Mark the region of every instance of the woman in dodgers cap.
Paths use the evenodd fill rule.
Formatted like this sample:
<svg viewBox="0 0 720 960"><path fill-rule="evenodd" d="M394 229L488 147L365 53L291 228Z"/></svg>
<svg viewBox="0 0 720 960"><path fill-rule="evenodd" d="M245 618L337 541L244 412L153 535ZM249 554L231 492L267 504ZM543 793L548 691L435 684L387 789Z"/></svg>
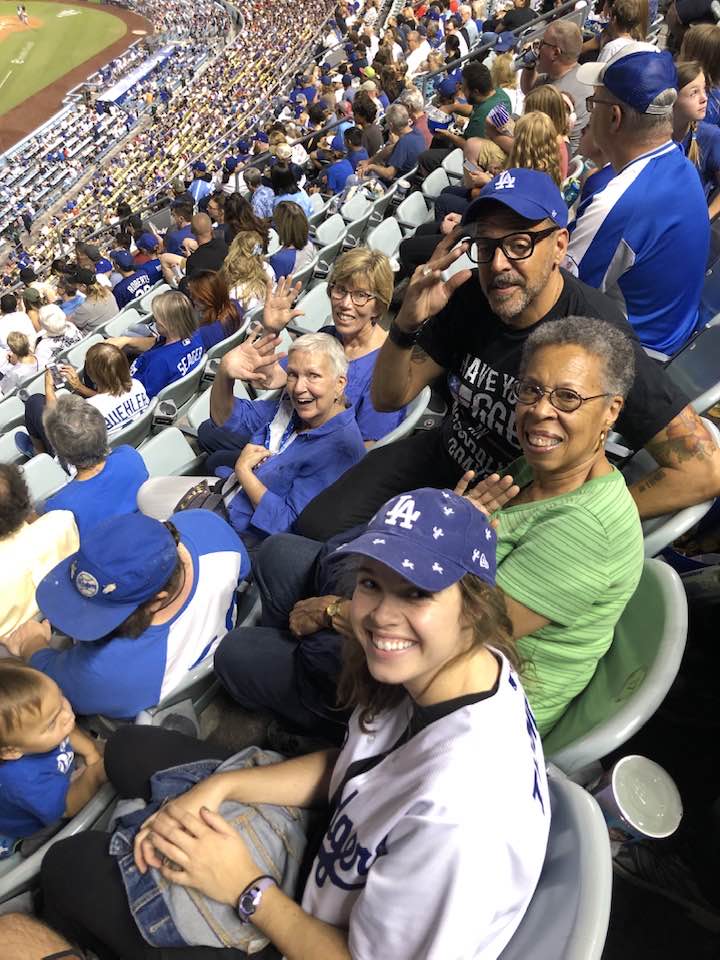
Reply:
<svg viewBox="0 0 720 960"><path fill-rule="evenodd" d="M510 940L533 894L544 859L550 815L542 749L530 708L511 664L510 627L495 580L495 534L484 514L468 500L448 491L426 488L396 497L381 508L361 536L338 549L358 565L350 615L357 640L350 642L340 691L353 710L344 748L328 750L269 766L212 775L148 819L135 841L135 859L140 872L157 867L168 882L186 885L215 900L232 905L288 958L392 958L396 960L496 958ZM215 811L224 800L304 806L328 806L327 827L297 906L251 858L243 839ZM106 923L61 890L65 863L79 864L95 904L126 896L119 876L106 869L106 844L86 834L63 844L45 863L45 901L53 904L52 920L78 933L78 927L116 951L134 925L129 909L123 935L117 930L117 899L113 904L114 923ZM171 765L183 762L172 734L138 727L117 734L107 746L107 770L131 769L143 778L155 772L159 755ZM189 758L198 759L198 743L188 741ZM118 781L116 788L125 796L128 786Z"/></svg>

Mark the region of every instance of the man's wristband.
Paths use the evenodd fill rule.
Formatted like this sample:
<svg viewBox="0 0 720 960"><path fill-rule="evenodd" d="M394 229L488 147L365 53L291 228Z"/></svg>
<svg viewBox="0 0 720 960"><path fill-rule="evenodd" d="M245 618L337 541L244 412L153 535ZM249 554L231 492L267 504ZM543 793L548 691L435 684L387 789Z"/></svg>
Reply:
<svg viewBox="0 0 720 960"><path fill-rule="evenodd" d="M393 344L402 349L412 349L416 343L420 333L420 328L411 333L404 332L393 320L390 325L388 333L388 338Z"/></svg>

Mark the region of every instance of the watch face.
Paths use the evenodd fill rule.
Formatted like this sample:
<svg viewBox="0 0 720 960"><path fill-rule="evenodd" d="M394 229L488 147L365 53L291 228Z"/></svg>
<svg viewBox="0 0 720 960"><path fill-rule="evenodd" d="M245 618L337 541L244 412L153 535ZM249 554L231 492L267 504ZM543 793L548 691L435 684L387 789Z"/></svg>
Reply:
<svg viewBox="0 0 720 960"><path fill-rule="evenodd" d="M242 895L239 901L239 911L248 916L252 915L255 911L257 899L257 891L251 890Z"/></svg>

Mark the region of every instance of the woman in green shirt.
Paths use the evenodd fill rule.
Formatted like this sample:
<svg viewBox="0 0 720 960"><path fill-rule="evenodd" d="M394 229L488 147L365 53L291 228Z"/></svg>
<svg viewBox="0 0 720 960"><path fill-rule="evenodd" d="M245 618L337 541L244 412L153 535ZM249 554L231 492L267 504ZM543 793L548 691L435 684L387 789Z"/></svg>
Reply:
<svg viewBox="0 0 720 960"><path fill-rule="evenodd" d="M511 503L498 512L497 582L504 592L519 651L524 661L523 682L541 733L546 734L592 678L597 663L610 646L617 621L636 587L643 567L643 538L638 512L622 476L606 459L604 443L618 416L634 378L634 360L629 338L617 327L605 321L578 317L568 317L540 324L525 343L519 377L514 386L517 401L515 430L523 455L509 466L507 478L491 477L467 494L478 506L493 509L492 490L498 483ZM465 492L471 475L466 475L455 492Z"/></svg>

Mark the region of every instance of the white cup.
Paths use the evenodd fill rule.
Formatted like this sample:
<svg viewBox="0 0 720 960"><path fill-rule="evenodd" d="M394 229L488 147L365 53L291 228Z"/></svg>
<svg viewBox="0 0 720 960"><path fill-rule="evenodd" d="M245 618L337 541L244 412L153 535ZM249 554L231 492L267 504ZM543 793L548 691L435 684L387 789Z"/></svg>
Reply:
<svg viewBox="0 0 720 960"><path fill-rule="evenodd" d="M602 809L613 840L623 842L638 840L667 838L677 830L683 815L682 801L678 790L672 778L662 767L647 758L631 754L619 760L600 779L591 792Z"/></svg>

